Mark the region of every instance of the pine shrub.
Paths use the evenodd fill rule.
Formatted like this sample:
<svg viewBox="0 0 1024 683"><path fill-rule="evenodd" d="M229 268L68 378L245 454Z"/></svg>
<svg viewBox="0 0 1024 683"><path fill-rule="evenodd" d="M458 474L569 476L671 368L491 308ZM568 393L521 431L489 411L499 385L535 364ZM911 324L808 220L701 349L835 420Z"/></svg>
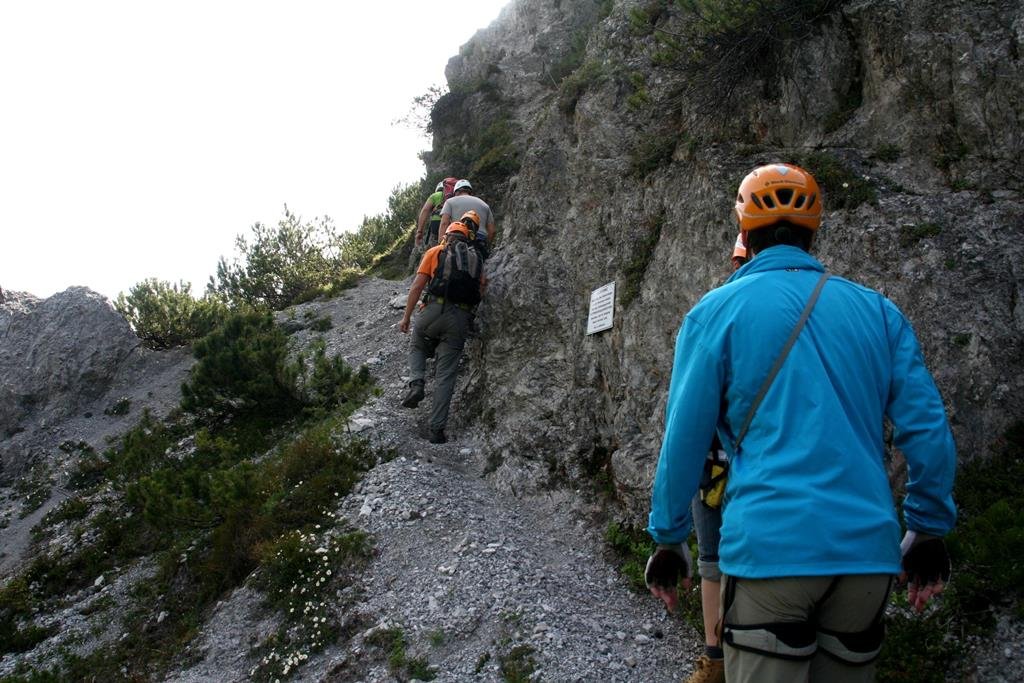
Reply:
<svg viewBox="0 0 1024 683"><path fill-rule="evenodd" d="M190 293L191 284L183 280L176 284L150 277L132 287L127 296L123 292L119 294L114 304L116 310L124 316L136 334L148 348L165 349L186 345L208 333L226 313L226 306L215 296L207 295L199 299L194 298Z"/></svg>

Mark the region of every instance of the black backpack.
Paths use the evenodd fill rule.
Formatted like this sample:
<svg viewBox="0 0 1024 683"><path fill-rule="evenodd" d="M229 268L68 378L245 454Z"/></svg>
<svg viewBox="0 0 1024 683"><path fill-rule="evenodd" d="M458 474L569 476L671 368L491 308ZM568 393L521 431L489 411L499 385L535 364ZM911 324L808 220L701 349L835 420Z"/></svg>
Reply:
<svg viewBox="0 0 1024 683"><path fill-rule="evenodd" d="M475 245L460 234L454 233L447 236L448 242L438 255L438 264L433 277L427 288L429 294L436 297L443 297L445 301L460 304L475 305L480 302L480 287L484 260Z"/></svg>

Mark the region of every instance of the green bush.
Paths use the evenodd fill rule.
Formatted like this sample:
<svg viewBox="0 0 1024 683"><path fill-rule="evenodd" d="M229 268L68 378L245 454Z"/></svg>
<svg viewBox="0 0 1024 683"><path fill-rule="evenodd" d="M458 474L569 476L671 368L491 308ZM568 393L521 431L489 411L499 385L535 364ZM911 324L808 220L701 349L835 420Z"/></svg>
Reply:
<svg viewBox="0 0 1024 683"><path fill-rule="evenodd" d="M646 531L613 522L608 525L605 534L605 541L614 552L618 559L618 569L636 591L647 592L644 576L644 570L647 560L654 549L655 545Z"/></svg>
<svg viewBox="0 0 1024 683"><path fill-rule="evenodd" d="M361 271L371 267L375 261L390 251L416 221L420 209L426 196L420 183L412 183L407 185L398 185L393 188L389 197L387 210L383 213L364 219L360 227L355 232L342 234L339 239L339 263L342 268Z"/></svg>
<svg viewBox="0 0 1024 683"><path fill-rule="evenodd" d="M535 651L533 647L527 644L522 644L514 647L508 652L499 656L500 669L503 681L507 683L527 683L532 680L537 667L534 657Z"/></svg>
<svg viewBox="0 0 1024 683"><path fill-rule="evenodd" d="M828 152L812 152L802 156L797 164L807 169L815 178L822 189L826 210L852 210L864 203L876 204L877 200L877 188L866 178L854 173L838 158Z"/></svg>
<svg viewBox="0 0 1024 683"><path fill-rule="evenodd" d="M215 296L209 294L199 299L194 299L190 292L190 283L183 281L176 284L151 278L134 285L126 296L123 292L119 294L114 304L116 310L124 316L138 336L148 348L164 349L186 345L209 332L225 314L225 305Z"/></svg>
<svg viewBox="0 0 1024 683"><path fill-rule="evenodd" d="M658 49L651 55L657 66L676 68L684 73L691 99L716 112L734 102L743 85L757 78L770 76L777 67L779 48L788 41L805 37L820 20L838 10L847 0L677 0L673 3L649 2L629 14L633 31L639 35L656 34ZM669 16L675 20L671 31L656 30Z"/></svg>
<svg viewBox="0 0 1024 683"><path fill-rule="evenodd" d="M930 222L924 222L919 224L900 227L899 238L900 246L904 248L908 248L913 246L923 239L926 239L938 236L942 231L942 226L936 223Z"/></svg>
<svg viewBox="0 0 1024 683"><path fill-rule="evenodd" d="M630 170L635 177L642 178L657 170L670 164L680 138L676 133L669 131L660 131L648 134L641 139L631 155Z"/></svg>
<svg viewBox="0 0 1024 683"><path fill-rule="evenodd" d="M293 415L301 408L295 389L296 368L287 361L287 336L275 323L269 313L245 311L231 313L222 324L197 342L192 349L198 362L191 368L188 379L182 386L182 408L187 412L199 414L228 415L233 413Z"/></svg>
<svg viewBox="0 0 1024 683"><path fill-rule="evenodd" d="M433 680L436 676L436 671L430 667L424 658L409 658L407 651L408 644L405 636L401 629L397 628L376 630L366 638L366 643L372 646L380 648L386 652L388 659L388 666L390 671L397 676L409 677L425 681Z"/></svg>
<svg viewBox="0 0 1024 683"><path fill-rule="evenodd" d="M587 32L584 28L573 33L568 49L549 67L548 75L556 85L560 84L583 64L587 39Z"/></svg>
<svg viewBox="0 0 1024 683"><path fill-rule="evenodd" d="M876 159L880 161L889 163L897 161L902 154L902 150L898 145L890 143L884 143L877 148L873 156Z"/></svg>
<svg viewBox="0 0 1024 683"><path fill-rule="evenodd" d="M285 215L274 228L257 222L252 226L250 238L239 234L235 243L238 254L232 263L221 257L208 288L236 306L244 305L281 310L290 305L315 298L340 277L342 268L335 254L337 239L331 219L325 217L312 222L304 222L285 207Z"/></svg>
<svg viewBox="0 0 1024 683"><path fill-rule="evenodd" d="M579 68L562 80L559 95L559 108L563 113L571 114L583 93L590 88L600 83L606 76L604 68L600 62L592 60L586 62Z"/></svg>

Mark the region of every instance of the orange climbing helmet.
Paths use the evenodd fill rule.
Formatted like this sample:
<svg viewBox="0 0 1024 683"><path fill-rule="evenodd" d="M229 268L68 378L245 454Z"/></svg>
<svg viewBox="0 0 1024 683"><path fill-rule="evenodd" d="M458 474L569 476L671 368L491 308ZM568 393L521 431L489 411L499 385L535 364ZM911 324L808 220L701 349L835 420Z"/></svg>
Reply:
<svg viewBox="0 0 1024 683"><path fill-rule="evenodd" d="M463 223L465 223L472 233L478 230L480 225L480 218L478 213L474 210L467 210L459 220Z"/></svg>
<svg viewBox="0 0 1024 683"><path fill-rule="evenodd" d="M469 228L464 223L456 221L449 224L445 232L446 236L451 233L456 232L461 233L464 237L469 238L472 236Z"/></svg>
<svg viewBox="0 0 1024 683"><path fill-rule="evenodd" d="M822 205L820 188L812 175L800 167L790 164L778 163L759 167L750 172L741 182L736 199L735 212L742 232L766 227L781 221L785 221L816 231L821 225Z"/></svg>

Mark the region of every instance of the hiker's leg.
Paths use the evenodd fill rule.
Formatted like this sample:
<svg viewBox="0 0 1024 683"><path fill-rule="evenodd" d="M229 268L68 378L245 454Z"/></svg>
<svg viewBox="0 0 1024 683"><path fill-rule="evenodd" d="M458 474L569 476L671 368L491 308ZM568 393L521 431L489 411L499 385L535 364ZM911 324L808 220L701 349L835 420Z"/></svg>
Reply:
<svg viewBox="0 0 1024 683"><path fill-rule="evenodd" d="M451 399L453 394L457 377L459 361L461 357L467 332L469 312L456 306L450 306L445 310L443 318L439 319L438 324L443 324L445 331L441 342L438 346L435 362L435 384L430 424L431 430L443 430L447 423Z"/></svg>
<svg viewBox="0 0 1024 683"><path fill-rule="evenodd" d="M694 531L698 541L698 567L701 578L701 597L705 644L712 647L721 647L716 629L720 615L720 588L721 574L718 563L719 559L718 553L720 540L721 508L710 508L701 502L698 494L693 497L691 505Z"/></svg>
<svg viewBox="0 0 1024 683"><path fill-rule="evenodd" d="M420 311L415 320L411 335L409 356L410 382L423 381L425 377L427 357L433 357L439 337L431 334L441 311L440 305L432 304L427 306L424 310Z"/></svg>
<svg viewBox="0 0 1024 683"><path fill-rule="evenodd" d="M869 683L875 680L876 665L873 657L881 646L882 631L879 622L888 599L892 577L888 575L853 575L842 577L834 589L818 606L818 651L811 663L810 683Z"/></svg>
<svg viewBox="0 0 1024 683"><path fill-rule="evenodd" d="M786 683L807 681L810 671L811 658L816 650L815 628L810 620L815 605L831 583L832 577L809 577L766 579L747 579L724 576L722 593L726 681L730 683ZM782 657L800 658L804 659L786 659Z"/></svg>
<svg viewBox="0 0 1024 683"><path fill-rule="evenodd" d="M446 342L442 342L438 347L435 364L436 372L430 421L430 429L435 430L443 430L447 423L451 401L457 377L459 361L462 353L462 348L454 348Z"/></svg>

